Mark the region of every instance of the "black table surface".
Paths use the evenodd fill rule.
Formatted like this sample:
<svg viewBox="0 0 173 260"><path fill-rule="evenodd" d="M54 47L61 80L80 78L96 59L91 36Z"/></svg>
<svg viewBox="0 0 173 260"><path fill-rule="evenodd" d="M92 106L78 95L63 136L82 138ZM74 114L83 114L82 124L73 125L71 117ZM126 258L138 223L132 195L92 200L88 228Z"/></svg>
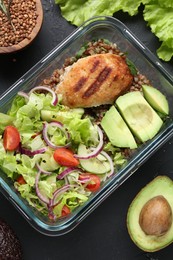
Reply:
<svg viewBox="0 0 173 260"><path fill-rule="evenodd" d="M62 236L56 237L50 237L42 234L34 229L2 194L0 194L0 217L5 219L15 231L21 242L24 254L24 259L29 260L39 259L44 260L90 259L111 260L145 260L149 259L156 260L169 260L173 259L172 253L173 249L173 244L164 249L154 253L146 253L139 249L131 240L128 234L126 224L126 217L128 208L131 202L140 189L150 181L157 175L161 174L165 174L173 177L173 168L172 163L173 153L172 138L164 145L160 149L156 151L152 157L123 184L108 197L103 203L72 231ZM0 55L0 91L1 93L9 87L37 62L42 58L75 29L76 27L69 23L62 17L58 6L54 4L54 0L43 0L44 20L42 28L38 36L30 46L20 52L10 55ZM127 14L119 12L113 16L125 23L134 34L155 54L160 44L157 38L151 32L147 24L143 19L142 8L137 16L131 17ZM170 74L173 70L173 63L161 62Z"/></svg>

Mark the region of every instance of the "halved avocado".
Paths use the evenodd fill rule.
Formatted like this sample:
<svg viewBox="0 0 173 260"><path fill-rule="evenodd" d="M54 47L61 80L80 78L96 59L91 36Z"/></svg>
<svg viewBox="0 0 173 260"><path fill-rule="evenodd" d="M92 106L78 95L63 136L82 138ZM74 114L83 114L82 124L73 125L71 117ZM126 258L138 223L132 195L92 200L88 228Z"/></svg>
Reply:
<svg viewBox="0 0 173 260"><path fill-rule="evenodd" d="M163 122L159 116L155 111L149 104L145 99L142 94L138 91L134 91L121 96L116 100L116 104L120 112L134 135L142 142L148 141L148 140L153 138L158 132L162 126Z"/></svg>
<svg viewBox="0 0 173 260"><path fill-rule="evenodd" d="M165 96L157 89L151 86L145 85L143 85L142 88L144 95L145 98L152 107L157 111L166 115L170 114L169 113L169 105L167 100Z"/></svg>
<svg viewBox="0 0 173 260"><path fill-rule="evenodd" d="M172 221L173 219L173 181L169 177L165 176L159 176L145 186L137 195L134 199L129 207L127 215L127 226L130 237L137 246L144 251L148 252L152 252L157 251L167 246L173 242L173 225Z"/></svg>
<svg viewBox="0 0 173 260"><path fill-rule="evenodd" d="M137 145L135 140L130 130L121 116L115 107L116 106L112 106L106 113L103 118L101 122L101 125L103 129L108 137L108 138L112 144L118 147L125 147L133 149L137 148Z"/></svg>

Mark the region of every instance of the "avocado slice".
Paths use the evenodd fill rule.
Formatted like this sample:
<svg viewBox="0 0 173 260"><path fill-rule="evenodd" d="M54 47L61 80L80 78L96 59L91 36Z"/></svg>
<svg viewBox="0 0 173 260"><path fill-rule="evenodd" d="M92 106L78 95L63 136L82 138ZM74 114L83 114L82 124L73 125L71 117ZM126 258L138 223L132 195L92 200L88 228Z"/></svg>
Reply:
<svg viewBox="0 0 173 260"><path fill-rule="evenodd" d="M138 247L144 251L148 252L152 252L157 251L167 246L173 242L173 226L172 222L173 218L173 181L169 177L165 176L158 176L149 183L139 192L130 205L127 214L127 226L128 232L130 236L133 241ZM141 222L141 213L145 218L145 223L147 223L147 228L144 229L142 225L144 222ZM151 215L154 214L155 216Z"/></svg>
<svg viewBox="0 0 173 260"><path fill-rule="evenodd" d="M152 107L157 111L166 115L170 114L169 113L169 107L168 102L165 96L157 89L151 86L146 85L142 85L142 87L143 93L145 98Z"/></svg>
<svg viewBox="0 0 173 260"><path fill-rule="evenodd" d="M101 125L103 129L108 137L108 138L112 144L118 147L125 147L133 149L137 148L137 145L135 140L131 132L121 116L115 107L116 106L111 106L111 107L105 114L101 121Z"/></svg>
<svg viewBox="0 0 173 260"><path fill-rule="evenodd" d="M116 100L116 104L120 112L131 130L134 135L142 142L148 141L148 140L153 138L158 132L162 126L163 122L159 116L155 111L149 104L145 99L142 94L138 91L134 91L121 96Z"/></svg>

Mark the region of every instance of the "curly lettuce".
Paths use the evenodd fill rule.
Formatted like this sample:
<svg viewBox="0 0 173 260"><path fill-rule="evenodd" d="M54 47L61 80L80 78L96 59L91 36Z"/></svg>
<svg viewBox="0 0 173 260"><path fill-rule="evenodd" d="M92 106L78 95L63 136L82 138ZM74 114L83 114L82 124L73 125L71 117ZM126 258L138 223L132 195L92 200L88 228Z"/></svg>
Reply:
<svg viewBox="0 0 173 260"><path fill-rule="evenodd" d="M105 0L101 1L97 0L55 0L55 3L59 5L62 14L65 19L75 25L80 26L84 22L90 18L94 16L98 16L102 15L111 16L118 11L126 12L131 16L137 15L140 4L144 6L143 16L145 20L153 33L158 38L161 43L161 45L157 52L158 57L164 61L168 61L172 58L173 54L173 29L172 25L173 19L173 0L135 0L119 0L115 1L109 0Z"/></svg>
<svg viewBox="0 0 173 260"><path fill-rule="evenodd" d="M144 18L148 23L148 24L151 28L151 30L158 38L162 43L160 47L157 51L157 54L159 58L163 60L168 61L172 58L173 54L173 29L172 25L173 21L173 2L172 2L168 0L163 2L159 1L153 1L154 3L146 5L144 11Z"/></svg>
<svg viewBox="0 0 173 260"><path fill-rule="evenodd" d="M135 0L137 1L131 0L126 1L124 0L119 0L115 1L109 0L105 0L101 1L97 0L55 0L55 3L60 5L61 10L63 15L65 19L78 26L88 19L94 16L103 15L111 16L116 12L120 10L124 10L122 11L127 12L131 15L134 15L138 13L138 8L142 2L146 2L145 0L141 1L142 0Z"/></svg>

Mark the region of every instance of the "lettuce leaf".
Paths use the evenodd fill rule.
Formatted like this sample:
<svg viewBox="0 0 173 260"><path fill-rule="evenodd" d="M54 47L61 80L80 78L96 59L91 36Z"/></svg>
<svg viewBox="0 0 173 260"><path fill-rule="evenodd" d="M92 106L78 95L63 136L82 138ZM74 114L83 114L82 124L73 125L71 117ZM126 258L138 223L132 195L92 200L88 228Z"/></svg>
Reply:
<svg viewBox="0 0 173 260"><path fill-rule="evenodd" d="M149 23L147 24L151 27L151 31L159 38L159 40L163 42L160 47L157 51L157 54L159 58L165 60L165 61L169 61L173 55L173 25L172 27L173 19L173 4L170 0L166 0L168 1L162 3L162 2L158 0L155 4L149 4L145 6L144 13L144 19ZM167 3L167 6L166 5L165 3ZM170 7L166 7L168 6L170 6Z"/></svg>
<svg viewBox="0 0 173 260"><path fill-rule="evenodd" d="M150 26L151 30L156 37L161 41L161 45L157 52L158 57L164 61L168 61L172 58L173 54L173 25L172 27L173 19L173 0L135 0L119 0L115 1L109 0L101 0L103 1L95 0L55 0L55 4L59 4L63 17L68 21L77 26L81 25L85 21L94 16L98 16L102 15L111 16L118 11L128 12L129 15L133 16L137 14L139 6L142 4L144 5L144 20L148 22L148 26Z"/></svg>
<svg viewBox="0 0 173 260"><path fill-rule="evenodd" d="M46 176L48 177L43 180L40 180L39 183L39 189L42 195L48 197L46 198L50 198L50 200L53 196L53 193L56 189L56 174L52 174L51 176Z"/></svg>
<svg viewBox="0 0 173 260"><path fill-rule="evenodd" d="M74 191L70 191L70 192L64 194L62 199L60 203L58 203L58 205L54 207L53 211L56 216L60 217L61 215L62 209L64 205L65 205L72 210L81 205L88 200L88 197L84 195Z"/></svg>
<svg viewBox="0 0 173 260"><path fill-rule="evenodd" d="M17 113L17 112L21 106L22 107L24 104L25 106L25 99L22 97L17 95L13 100L12 104L8 112L8 116L9 115L13 117L15 117Z"/></svg>
<svg viewBox="0 0 173 260"><path fill-rule="evenodd" d="M130 16L137 14L138 10L138 8L142 2L147 2L144 0L145 1L137 0L127 0L129 1L123 0L116 0L118 1L106 0L101 1L99 0L55 0L55 3L59 5L61 9L62 15L63 15L65 19L78 26L88 19L94 16L103 15L111 16L116 12L120 10L125 11L123 12L128 12Z"/></svg>
<svg viewBox="0 0 173 260"><path fill-rule="evenodd" d="M168 47L166 43L162 43L160 47L157 51L157 54L159 58L165 61L170 61L173 56L173 49L172 47Z"/></svg>
<svg viewBox="0 0 173 260"><path fill-rule="evenodd" d="M0 133L2 134L6 126L13 124L14 118L14 117L8 115L0 112L0 123L1 121L0 128Z"/></svg>
<svg viewBox="0 0 173 260"><path fill-rule="evenodd" d="M163 0L165 1L161 0L158 0L159 5L163 7L168 7L166 8L172 7L173 9L173 1L171 0ZM151 2L153 1L148 1ZM157 2L157 1L156 0L156 2Z"/></svg>
<svg viewBox="0 0 173 260"><path fill-rule="evenodd" d="M97 128L94 126L92 124L89 118L80 119L78 118L73 118L75 119L71 121L68 126L68 129L70 133L72 141L75 143L79 144L80 143L84 143L87 145L92 143L93 144L97 144L98 140L98 135Z"/></svg>

